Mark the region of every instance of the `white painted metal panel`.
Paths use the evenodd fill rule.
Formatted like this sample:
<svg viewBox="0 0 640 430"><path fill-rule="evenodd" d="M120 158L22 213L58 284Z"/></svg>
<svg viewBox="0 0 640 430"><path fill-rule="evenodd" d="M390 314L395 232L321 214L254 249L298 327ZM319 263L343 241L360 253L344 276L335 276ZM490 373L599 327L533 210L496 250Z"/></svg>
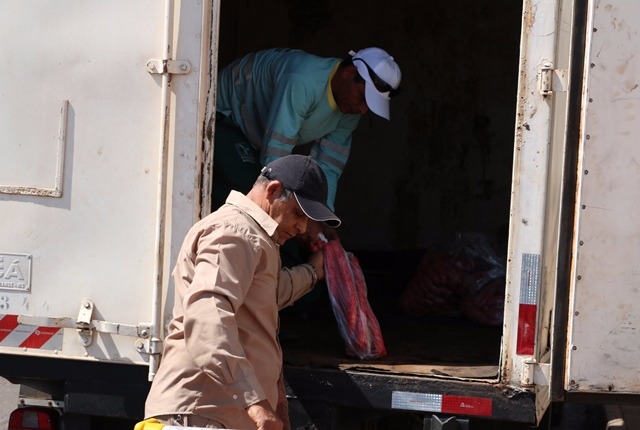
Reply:
<svg viewBox="0 0 640 430"><path fill-rule="evenodd" d="M577 216L573 296L568 354L567 390L582 392L613 392L636 393L640 392L640 373L638 365L640 357L640 200L638 196L640 185L640 60L640 3L633 1L592 1L590 7L591 22L587 27L591 30L587 51L589 57L585 73L584 116Z"/></svg>
<svg viewBox="0 0 640 430"><path fill-rule="evenodd" d="M0 37L4 61L0 62L0 152L4 161L0 174L0 274L0 315L29 315L33 324L47 326L55 318L76 320L84 298L96 305L90 319L107 323L101 329L124 333L127 326L150 325L159 337L159 294L167 288L171 266L185 232L201 211L202 132L209 81L210 3L148 0L104 2L99 0L18 2L4 0L0 2ZM135 346L139 336L98 333L90 346L82 345L75 329L63 329L64 340L39 348L17 348L0 343L0 352L42 354L137 363L146 363L149 357ZM190 73L171 75L151 74L146 67L149 59L170 59L188 61ZM30 283L18 289L16 266L30 262ZM6 271L17 260L12 272Z"/></svg>
<svg viewBox="0 0 640 430"><path fill-rule="evenodd" d="M536 413L539 420L550 403L550 341L554 328L552 324L555 291L560 207L567 108L567 73L570 56L571 12L571 0L524 0L523 13L516 122L507 273L507 288L501 368L501 378L504 383L534 392L536 396Z"/></svg>
<svg viewBox="0 0 640 430"><path fill-rule="evenodd" d="M548 363L547 344L550 327L550 303L553 281L549 267L555 260L556 254L549 255L545 252L553 238L557 221L552 214L558 210L557 177L553 155L557 150L554 146L554 129L563 127L565 96L559 87L550 92L542 91L540 75L544 69L554 70L565 68L567 60L566 49L559 50L560 43L567 44L567 28L561 25L561 0L525 1L523 3L523 18L520 59L520 73L516 125L507 275L507 291L502 356L502 373L504 382L535 391L538 418L542 416L549 403Z"/></svg>

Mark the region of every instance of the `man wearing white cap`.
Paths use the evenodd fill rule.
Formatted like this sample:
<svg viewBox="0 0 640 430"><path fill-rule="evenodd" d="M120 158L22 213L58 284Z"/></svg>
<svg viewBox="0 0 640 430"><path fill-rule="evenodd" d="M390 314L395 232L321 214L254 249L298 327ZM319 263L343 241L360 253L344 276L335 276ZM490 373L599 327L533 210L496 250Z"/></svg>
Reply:
<svg viewBox="0 0 640 430"><path fill-rule="evenodd" d="M293 152L296 146L311 143L310 155L320 166L327 177L329 192L328 206L334 208L337 184L349 156L352 135L361 116L370 110L381 117L390 120L389 101L398 90L401 79L401 72L393 57L380 48L370 47L357 52L351 51L347 58L323 58L296 49L271 49L249 54L236 60L219 73L217 90L213 200L213 210L223 203L229 189L249 190L256 173L262 165Z"/></svg>

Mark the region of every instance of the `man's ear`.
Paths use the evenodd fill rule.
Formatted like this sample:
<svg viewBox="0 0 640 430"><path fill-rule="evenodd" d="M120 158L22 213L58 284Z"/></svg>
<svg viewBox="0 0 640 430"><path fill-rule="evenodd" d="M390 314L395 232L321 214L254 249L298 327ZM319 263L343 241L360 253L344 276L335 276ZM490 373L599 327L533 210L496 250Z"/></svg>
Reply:
<svg viewBox="0 0 640 430"><path fill-rule="evenodd" d="M342 68L342 75L345 80L349 80L354 78L353 77L359 72L357 72L357 68L353 65L349 65L347 66Z"/></svg>
<svg viewBox="0 0 640 430"><path fill-rule="evenodd" d="M271 202L276 199L280 197L280 191L282 187L282 185L280 181L276 180L272 180L267 184L266 189L266 198Z"/></svg>

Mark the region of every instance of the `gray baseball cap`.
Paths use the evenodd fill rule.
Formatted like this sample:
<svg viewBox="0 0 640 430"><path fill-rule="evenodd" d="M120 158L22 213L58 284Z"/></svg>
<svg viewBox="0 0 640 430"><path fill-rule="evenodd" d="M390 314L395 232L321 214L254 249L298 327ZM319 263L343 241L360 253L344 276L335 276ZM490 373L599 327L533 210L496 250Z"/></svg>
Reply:
<svg viewBox="0 0 640 430"><path fill-rule="evenodd" d="M279 158L269 163L262 169L261 174L269 179L280 181L286 189L290 190L294 195L303 212L312 220L324 222L331 227L338 227L342 221L331 211L327 205L328 189L326 177L319 165L309 156L293 154Z"/></svg>

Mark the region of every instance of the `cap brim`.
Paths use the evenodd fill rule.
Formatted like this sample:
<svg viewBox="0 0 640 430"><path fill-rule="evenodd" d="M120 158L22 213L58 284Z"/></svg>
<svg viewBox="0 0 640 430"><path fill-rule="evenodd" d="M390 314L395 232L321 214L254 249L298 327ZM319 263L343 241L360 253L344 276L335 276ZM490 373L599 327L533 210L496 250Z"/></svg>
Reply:
<svg viewBox="0 0 640 430"><path fill-rule="evenodd" d="M365 100L369 109L375 114L388 120L390 119L389 96L381 93L377 90L371 80L368 70L362 61L354 61L354 64L357 69L359 74L365 81Z"/></svg>
<svg viewBox="0 0 640 430"><path fill-rule="evenodd" d="M371 111L377 115L386 119L390 120L389 98L377 91L374 85L369 82L370 81L365 81L365 98L367 105Z"/></svg>
<svg viewBox="0 0 640 430"><path fill-rule="evenodd" d="M317 201L300 196L294 192L294 195L303 212L311 219L317 221L324 222L329 226L333 228L340 226L341 220L325 205Z"/></svg>

